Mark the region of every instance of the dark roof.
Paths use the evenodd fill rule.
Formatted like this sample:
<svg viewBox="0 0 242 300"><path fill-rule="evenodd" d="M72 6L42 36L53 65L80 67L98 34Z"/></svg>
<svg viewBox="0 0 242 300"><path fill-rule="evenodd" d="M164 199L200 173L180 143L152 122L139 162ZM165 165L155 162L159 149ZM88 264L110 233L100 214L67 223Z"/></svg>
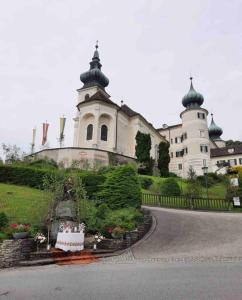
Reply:
<svg viewBox="0 0 242 300"><path fill-rule="evenodd" d="M211 149L211 157L227 156L231 155L235 155L242 154L242 145L235 145L237 146L223 147L224 148Z"/></svg>
<svg viewBox="0 0 242 300"><path fill-rule="evenodd" d="M81 102L76 106L78 107L82 104L88 103L94 101L98 100L99 101L105 102L109 104L116 105L114 106L120 107L117 104L112 101L103 93L100 90L95 93L95 94Z"/></svg>
<svg viewBox="0 0 242 300"><path fill-rule="evenodd" d="M168 128L162 128L164 127L161 128L156 129L159 131L161 130L165 130L173 128L182 126L182 124L175 124L177 125L173 125L166 127Z"/></svg>
<svg viewBox="0 0 242 300"><path fill-rule="evenodd" d="M120 111L124 112L124 113L130 117L132 117L140 114L134 111L129 107L125 104L124 104L120 107Z"/></svg>

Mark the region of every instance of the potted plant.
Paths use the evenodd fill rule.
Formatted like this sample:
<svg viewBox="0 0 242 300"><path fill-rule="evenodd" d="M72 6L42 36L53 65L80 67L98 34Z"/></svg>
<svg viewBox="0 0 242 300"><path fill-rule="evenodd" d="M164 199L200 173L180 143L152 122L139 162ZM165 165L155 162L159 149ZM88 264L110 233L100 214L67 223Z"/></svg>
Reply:
<svg viewBox="0 0 242 300"><path fill-rule="evenodd" d="M15 224L11 224L10 226L12 233L14 239L22 239L27 237L29 233L30 227L30 225L28 224L19 224L13 223Z"/></svg>

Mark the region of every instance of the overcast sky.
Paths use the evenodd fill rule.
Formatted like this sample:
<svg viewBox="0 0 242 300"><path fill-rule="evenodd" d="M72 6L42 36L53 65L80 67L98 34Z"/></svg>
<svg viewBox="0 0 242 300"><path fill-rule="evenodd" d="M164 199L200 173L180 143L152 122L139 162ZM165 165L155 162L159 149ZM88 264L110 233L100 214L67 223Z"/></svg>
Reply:
<svg viewBox="0 0 242 300"><path fill-rule="evenodd" d="M204 95L203 107L214 113L215 121L224 130L223 139L242 139L241 113L242 109L242 0L228 0L181 0L174 1L130 0L87 0L39 0L14 0L6 1L0 0L0 101L1 105L0 126L0 143L16 144L26 151L30 150L33 126L37 128L36 151L41 144L42 124L46 119L50 124L48 140L51 147L57 146L59 119L63 114L67 117L66 136L65 146L72 146L73 134L73 118L76 113L77 95L76 90L82 86L79 77L81 73L89 69L89 63L93 54L95 41L99 40L102 69L110 81L107 91L113 101L118 103L122 100L134 110L139 112L156 127L161 127L165 123L169 125L180 123L179 113L184 109L181 103L182 97L189 91L189 75L193 75L195 89Z"/></svg>

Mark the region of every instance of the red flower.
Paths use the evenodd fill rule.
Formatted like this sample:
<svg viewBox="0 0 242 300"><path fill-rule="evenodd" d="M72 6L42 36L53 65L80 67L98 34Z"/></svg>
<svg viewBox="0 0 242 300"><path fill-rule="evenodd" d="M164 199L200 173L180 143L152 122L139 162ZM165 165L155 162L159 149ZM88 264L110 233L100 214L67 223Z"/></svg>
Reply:
<svg viewBox="0 0 242 300"><path fill-rule="evenodd" d="M18 224L14 223L15 224L10 224L11 229L12 228L15 228L15 230L18 226Z"/></svg>
<svg viewBox="0 0 242 300"><path fill-rule="evenodd" d="M113 230L113 228L111 227L109 227L105 230L107 230L107 232L111 234Z"/></svg>

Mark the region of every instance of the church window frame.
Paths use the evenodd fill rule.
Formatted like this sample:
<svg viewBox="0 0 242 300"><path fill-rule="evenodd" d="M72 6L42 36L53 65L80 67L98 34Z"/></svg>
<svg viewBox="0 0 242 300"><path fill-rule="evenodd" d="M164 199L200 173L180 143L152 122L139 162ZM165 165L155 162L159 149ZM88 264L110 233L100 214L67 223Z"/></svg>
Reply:
<svg viewBox="0 0 242 300"><path fill-rule="evenodd" d="M93 124L88 124L86 131L86 140L88 140L88 141L93 139Z"/></svg>
<svg viewBox="0 0 242 300"><path fill-rule="evenodd" d="M105 124L104 123L101 127L101 141L107 141L108 139L108 126Z"/></svg>

